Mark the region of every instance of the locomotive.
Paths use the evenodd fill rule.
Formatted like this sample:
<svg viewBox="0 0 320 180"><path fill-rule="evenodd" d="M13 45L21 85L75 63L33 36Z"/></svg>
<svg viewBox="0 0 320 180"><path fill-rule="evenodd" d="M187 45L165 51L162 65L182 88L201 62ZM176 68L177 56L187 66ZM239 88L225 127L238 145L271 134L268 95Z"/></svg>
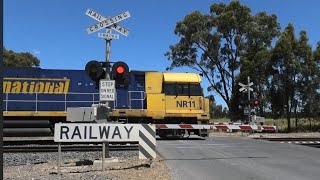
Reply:
<svg viewBox="0 0 320 180"><path fill-rule="evenodd" d="M53 131L54 123L67 121L67 112L68 108L82 107L91 107L95 104L104 103L99 100L99 81L105 77L105 69L101 63L96 61L90 61L86 66L86 70L66 70L31 68L6 68L4 72L3 93L3 99L4 134L10 135L19 132L37 132L48 133ZM209 120L209 100L204 97L200 83L201 79L200 75L192 73L181 73L129 70L128 64L121 62L117 62L112 66L111 75L111 79L115 80L116 94L115 100L107 103L111 110L107 111L109 116L108 121L127 123L177 124L208 124ZM162 137L166 137L169 135L183 135L186 133L192 133L201 136L208 136L207 130L162 130L157 130L157 134Z"/></svg>

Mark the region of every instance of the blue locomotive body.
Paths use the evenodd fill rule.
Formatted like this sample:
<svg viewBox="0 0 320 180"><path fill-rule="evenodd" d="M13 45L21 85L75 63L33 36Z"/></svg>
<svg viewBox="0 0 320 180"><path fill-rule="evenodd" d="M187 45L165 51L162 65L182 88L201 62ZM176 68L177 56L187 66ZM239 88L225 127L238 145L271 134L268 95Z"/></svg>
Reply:
<svg viewBox="0 0 320 180"><path fill-rule="evenodd" d="M4 117L28 117L30 120L30 113L33 116L48 116L52 117L56 116L63 117L68 107L89 107L100 102L99 99L99 90L95 82L91 80L84 70L67 70L51 69L29 68L5 68L4 71L3 94L3 113ZM144 80L144 72L140 71L130 71L130 84L126 86L117 86L116 91L116 100L110 103L111 109L142 109L143 107L145 85Z"/></svg>

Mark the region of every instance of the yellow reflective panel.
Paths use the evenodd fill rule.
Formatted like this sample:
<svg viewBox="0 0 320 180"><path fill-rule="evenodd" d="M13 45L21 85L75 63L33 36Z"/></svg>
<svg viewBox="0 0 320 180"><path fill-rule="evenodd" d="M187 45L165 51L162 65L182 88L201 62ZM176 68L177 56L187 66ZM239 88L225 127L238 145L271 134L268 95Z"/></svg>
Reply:
<svg viewBox="0 0 320 180"><path fill-rule="evenodd" d="M163 80L162 73L160 72L146 72L145 77L146 88L146 92L147 94L154 93L161 93L162 89L162 78Z"/></svg>
<svg viewBox="0 0 320 180"><path fill-rule="evenodd" d="M201 82L201 78L199 74L191 73L163 73L164 77L164 81L167 82L186 82L195 83L199 83Z"/></svg>

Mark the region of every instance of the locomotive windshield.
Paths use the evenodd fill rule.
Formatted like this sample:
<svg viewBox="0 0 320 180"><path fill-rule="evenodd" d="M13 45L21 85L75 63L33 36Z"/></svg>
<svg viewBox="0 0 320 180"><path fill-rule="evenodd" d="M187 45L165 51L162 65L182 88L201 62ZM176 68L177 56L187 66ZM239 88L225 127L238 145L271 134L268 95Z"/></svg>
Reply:
<svg viewBox="0 0 320 180"><path fill-rule="evenodd" d="M202 90L200 84L198 83L164 83L164 90L163 90L166 95L170 95L191 96L203 96Z"/></svg>

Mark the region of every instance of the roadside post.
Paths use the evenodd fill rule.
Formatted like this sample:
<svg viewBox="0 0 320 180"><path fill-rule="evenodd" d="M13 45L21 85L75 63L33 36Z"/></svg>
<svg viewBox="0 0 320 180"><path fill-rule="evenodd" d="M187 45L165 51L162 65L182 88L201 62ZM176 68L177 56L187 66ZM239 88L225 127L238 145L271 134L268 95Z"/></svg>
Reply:
<svg viewBox="0 0 320 180"><path fill-rule="evenodd" d="M62 174L61 173L60 167L61 165L61 144L59 141L58 146L58 175Z"/></svg>
<svg viewBox="0 0 320 180"><path fill-rule="evenodd" d="M59 143L58 146L58 174L61 174L61 143L68 142L100 142L102 145L102 172L105 168L105 156L109 150L108 145L109 142L139 142L139 159L149 159L156 158L156 129L154 124L109 124L105 123L101 124L85 123L56 123L54 133L54 141Z"/></svg>
<svg viewBox="0 0 320 180"><path fill-rule="evenodd" d="M104 169L105 159L105 151L106 149L105 144L107 143L103 142L102 145L102 171L104 171L105 167Z"/></svg>
<svg viewBox="0 0 320 180"><path fill-rule="evenodd" d="M119 39L119 35L117 34L112 34L112 29L124 35L124 36L128 36L129 32L129 30L117 24L117 23L126 19L130 17L130 15L129 11L127 11L116 16L112 17L107 17L107 18L103 16L91 9L86 10L86 15L98 21L98 23L90 26L86 29L87 33L90 34L105 28L106 29L106 33L98 33L98 37L105 39L106 43L106 64L105 79L100 80L99 92L100 92L100 102L105 100L106 104L105 103L106 107L110 109L109 105L109 101L115 101L115 83L114 81L110 81L110 72L111 64L110 66L111 46L111 40L114 39ZM103 91L101 89L101 84L104 83L113 83L113 88L111 88L109 92L107 89ZM104 149L106 144L107 147L107 157L111 157L109 155L109 144L110 143L106 142L102 145ZM113 95L111 96L104 95L106 96L101 95L103 93L110 93L108 92L113 93ZM109 118L108 114L106 118Z"/></svg>

